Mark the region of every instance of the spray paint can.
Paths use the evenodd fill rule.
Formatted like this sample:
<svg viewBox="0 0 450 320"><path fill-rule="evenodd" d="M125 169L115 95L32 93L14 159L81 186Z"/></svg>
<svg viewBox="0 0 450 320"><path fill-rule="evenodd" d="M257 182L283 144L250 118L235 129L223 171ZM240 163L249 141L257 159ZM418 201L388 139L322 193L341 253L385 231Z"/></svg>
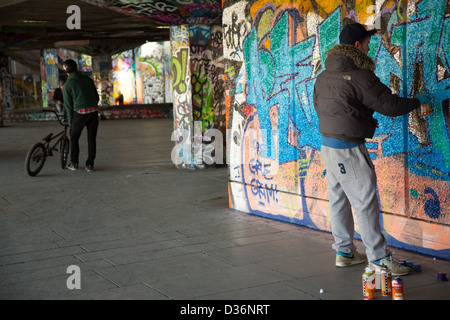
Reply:
<svg viewBox="0 0 450 320"><path fill-rule="evenodd" d="M375 275L374 270L372 270L368 265L365 270L362 276L363 294L363 299L366 300L370 300L374 299L375 290Z"/></svg>
<svg viewBox="0 0 450 320"><path fill-rule="evenodd" d="M391 271L387 268L383 268L381 271L380 277L381 287L381 292L383 296L390 296L392 293L392 276Z"/></svg>
<svg viewBox="0 0 450 320"><path fill-rule="evenodd" d="M425 116L430 115L432 113L431 110L431 106L427 103L425 103L420 106L421 110L421 114ZM426 93L428 93L428 91L424 90L423 90L421 94L422 95Z"/></svg>
<svg viewBox="0 0 450 320"><path fill-rule="evenodd" d="M392 299L395 300L402 300L404 299L403 288L403 282L401 278L397 277L396 278L392 280Z"/></svg>
<svg viewBox="0 0 450 320"><path fill-rule="evenodd" d="M421 111L422 115L427 116L431 114L431 106L427 103L425 103L421 105Z"/></svg>

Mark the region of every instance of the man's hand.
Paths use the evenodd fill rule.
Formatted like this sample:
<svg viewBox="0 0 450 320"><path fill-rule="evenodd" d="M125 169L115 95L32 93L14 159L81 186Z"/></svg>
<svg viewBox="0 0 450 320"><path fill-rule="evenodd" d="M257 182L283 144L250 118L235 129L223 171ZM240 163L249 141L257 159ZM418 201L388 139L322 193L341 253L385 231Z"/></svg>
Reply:
<svg viewBox="0 0 450 320"><path fill-rule="evenodd" d="M434 104L433 97L429 92L424 89L423 89L419 91L415 98L417 98L420 102L421 106L422 105L426 103L431 107Z"/></svg>

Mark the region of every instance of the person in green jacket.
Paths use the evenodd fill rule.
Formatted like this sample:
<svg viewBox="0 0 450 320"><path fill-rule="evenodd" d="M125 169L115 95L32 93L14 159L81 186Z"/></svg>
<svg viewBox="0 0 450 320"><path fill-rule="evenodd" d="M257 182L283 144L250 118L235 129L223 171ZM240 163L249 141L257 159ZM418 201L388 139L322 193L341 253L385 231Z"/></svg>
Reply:
<svg viewBox="0 0 450 320"><path fill-rule="evenodd" d="M86 75L78 71L78 66L74 60L68 59L63 63L63 67L68 75L67 80L63 88L64 105L66 109L68 122L71 128L70 133L71 157L71 162L68 166L68 169L73 171L78 169L79 151L79 139L84 127L87 127L88 145L88 157L86 161L86 170L89 172L94 170L94 162L96 155L96 140L99 122L98 115L98 108L99 96L93 80Z"/></svg>

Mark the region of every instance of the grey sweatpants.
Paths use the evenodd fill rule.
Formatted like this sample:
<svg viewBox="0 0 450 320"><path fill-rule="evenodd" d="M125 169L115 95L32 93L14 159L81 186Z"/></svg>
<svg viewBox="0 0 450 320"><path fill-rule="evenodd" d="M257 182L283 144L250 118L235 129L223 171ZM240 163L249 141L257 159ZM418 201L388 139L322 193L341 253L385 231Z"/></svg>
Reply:
<svg viewBox="0 0 450 320"><path fill-rule="evenodd" d="M331 226L335 242L332 246L334 250L349 253L355 248L353 243L354 231L354 222L351 207L355 211L361 237L366 249L366 254L369 261L381 259L389 254L385 238L382 233L379 220L380 214L380 209L376 191L377 185L376 172L364 143L351 149L335 149L322 145L321 152L326 168Z"/></svg>

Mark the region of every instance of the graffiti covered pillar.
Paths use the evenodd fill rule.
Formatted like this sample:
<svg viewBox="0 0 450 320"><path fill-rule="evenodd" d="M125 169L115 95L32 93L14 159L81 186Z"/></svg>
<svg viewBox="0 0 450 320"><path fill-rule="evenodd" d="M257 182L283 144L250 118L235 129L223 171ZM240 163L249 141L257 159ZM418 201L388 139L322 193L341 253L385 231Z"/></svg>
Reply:
<svg viewBox="0 0 450 320"><path fill-rule="evenodd" d="M209 26L203 25L189 25L190 62L189 62L191 73L192 100L193 114L194 127L194 141L196 145L201 145L203 151L208 147L208 142L203 142L202 138L206 130L212 129L214 125L213 121L214 115L211 105L213 92L212 91L211 80L209 76L209 70L211 63L211 51L207 47L210 35L210 30ZM204 167L202 152L196 152L194 161L200 166Z"/></svg>
<svg viewBox="0 0 450 320"><path fill-rule="evenodd" d="M165 99L164 59L164 42L149 42L135 49L136 63L136 80L137 102L139 104L151 104L164 103Z"/></svg>
<svg viewBox="0 0 450 320"><path fill-rule="evenodd" d="M227 134L226 125L225 89L224 72L223 42L222 25L211 25L210 38L208 46L211 51L211 61L210 74L213 93L212 101L211 103L214 114L214 127L221 132L223 139L223 148L222 153L223 159L223 163L226 163L226 138Z"/></svg>
<svg viewBox="0 0 450 320"><path fill-rule="evenodd" d="M422 116L418 110L404 116L392 118L375 113L379 124L374 137L365 141L378 176L378 194L382 212L381 224L389 245L443 258L450 259L450 79L449 51L450 4L447 0L361 1L321 0L308 1L233 0L224 2L223 15L223 37L226 120L230 138L228 147L230 207L260 216L277 219L330 232L326 171L320 155L321 135L318 130L318 119L312 104L312 95L316 77L323 71L327 51L335 44L339 43L339 33L347 23L358 22L380 30L371 40L369 56L376 62L376 75L400 97L413 97L422 88L429 90L435 98L432 115ZM356 238L359 230L356 225Z"/></svg>
<svg viewBox="0 0 450 320"><path fill-rule="evenodd" d="M92 57L92 75L97 88L99 94L100 100L99 104L104 106L108 106L114 103L113 85L112 74L112 63L111 56L107 55L102 56L98 56Z"/></svg>
<svg viewBox="0 0 450 320"><path fill-rule="evenodd" d="M42 101L44 109L49 106L49 99L52 99L53 95L52 93L59 85L58 55L56 49L43 49L41 56L41 75L42 97Z"/></svg>
<svg viewBox="0 0 450 320"><path fill-rule="evenodd" d="M172 81L173 93L174 121L175 132L172 140L177 142L172 154L172 160L180 167L199 169L225 163L223 146L226 135L225 124L225 107L223 81L222 31L221 26L191 25L189 26L171 26Z"/></svg>
<svg viewBox="0 0 450 320"><path fill-rule="evenodd" d="M172 152L172 160L178 168L183 168L194 169L193 144L193 135L194 129L192 104L191 77L191 72L189 66L190 53L189 40L189 32L186 25L172 26L170 30L171 56L173 89L173 106L174 128L171 141L175 141L175 146Z"/></svg>
<svg viewBox="0 0 450 320"><path fill-rule="evenodd" d="M205 138L206 132L211 132L215 129L214 122L215 115L214 110L214 83L215 77L212 62L212 57L213 53L210 44L210 37L211 33L210 26L204 25L190 25L189 30L190 56L191 82L192 90L193 115L194 124L194 133L195 145L201 145L201 152L194 153L196 157L195 162L199 164L198 167L203 167L208 165L205 161L213 147L210 140ZM207 161L210 163L213 161Z"/></svg>

